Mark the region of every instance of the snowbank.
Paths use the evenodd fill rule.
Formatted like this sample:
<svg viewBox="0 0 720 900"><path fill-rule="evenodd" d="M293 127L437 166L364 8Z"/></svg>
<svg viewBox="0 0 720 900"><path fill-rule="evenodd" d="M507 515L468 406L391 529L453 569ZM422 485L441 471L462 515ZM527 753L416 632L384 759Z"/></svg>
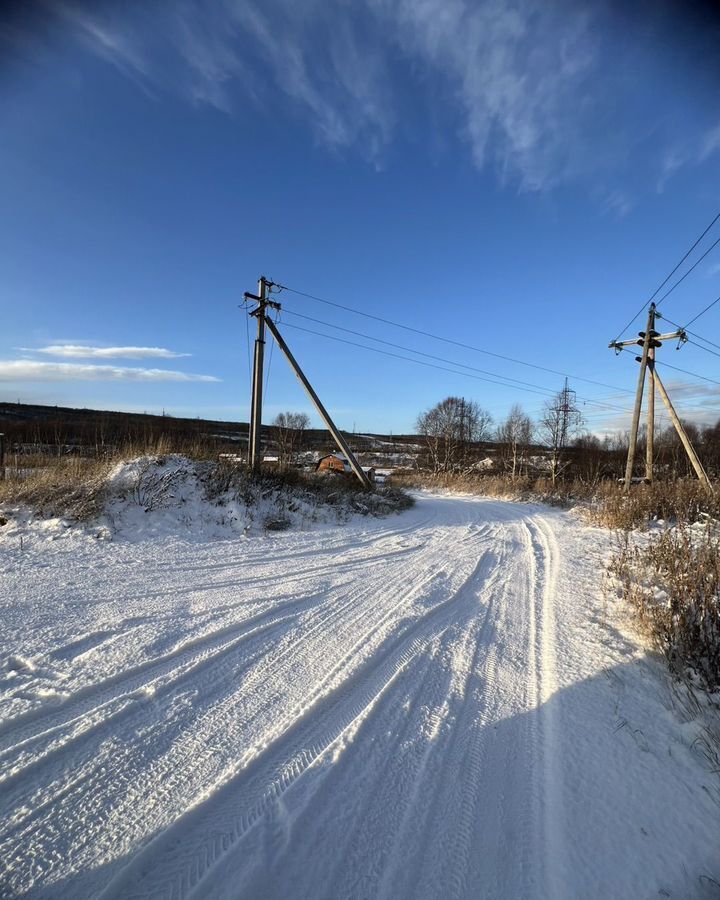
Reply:
<svg viewBox="0 0 720 900"><path fill-rule="evenodd" d="M1 508L0 543L11 539L30 542L64 539L115 539L137 541L170 535L181 536L189 540L212 540L291 529L306 529L319 524L338 524L360 515L386 515L408 507L412 502L401 491L381 489L372 493L355 490L336 479L301 479L295 475L267 474L255 477L231 464L192 460L179 455L145 456L118 463L99 486L102 513L80 525L70 517L36 515L27 507Z"/></svg>

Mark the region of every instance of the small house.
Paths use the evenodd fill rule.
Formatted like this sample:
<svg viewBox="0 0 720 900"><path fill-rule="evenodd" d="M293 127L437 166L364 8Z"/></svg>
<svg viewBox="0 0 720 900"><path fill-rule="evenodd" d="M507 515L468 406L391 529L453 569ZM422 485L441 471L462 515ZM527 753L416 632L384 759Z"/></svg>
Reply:
<svg viewBox="0 0 720 900"><path fill-rule="evenodd" d="M320 458L316 466L316 471L320 473L334 473L348 475L353 475L352 469L347 458L339 454L329 454ZM368 477L370 481L374 481L375 477L375 468L362 466L362 470Z"/></svg>

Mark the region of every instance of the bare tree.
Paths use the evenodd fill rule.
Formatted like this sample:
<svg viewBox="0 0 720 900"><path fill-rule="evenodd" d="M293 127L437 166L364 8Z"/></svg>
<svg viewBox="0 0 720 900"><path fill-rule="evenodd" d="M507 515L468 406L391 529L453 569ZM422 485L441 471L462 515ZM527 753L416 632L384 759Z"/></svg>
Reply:
<svg viewBox="0 0 720 900"><path fill-rule="evenodd" d="M302 413L288 412L280 412L273 421L273 433L278 449L278 461L281 467L286 467L294 462L296 455L301 448L305 431L310 425L309 415Z"/></svg>
<svg viewBox="0 0 720 900"><path fill-rule="evenodd" d="M507 417L496 429L496 439L499 445L499 452L503 467L515 479L517 475L521 474L526 461L527 452L532 439L533 425L529 416L524 412L519 404L514 404L510 410Z"/></svg>
<svg viewBox="0 0 720 900"><path fill-rule="evenodd" d="M603 475L611 473L610 439L606 438L602 440L593 434L587 432L581 434L573 441L574 455L573 469L579 478L594 484L598 482Z"/></svg>
<svg viewBox="0 0 720 900"><path fill-rule="evenodd" d="M550 450L551 475L553 486L564 466L563 462L564 452L570 442L582 429L584 425L584 420L581 412L577 405L575 392L569 389L567 378L564 387L552 398L546 401L539 423L539 429L540 437Z"/></svg>
<svg viewBox="0 0 720 900"><path fill-rule="evenodd" d="M469 462L472 444L488 438L492 424L492 416L473 401L469 401L464 398L448 397L418 417L416 425L417 431L425 438L434 471L450 471Z"/></svg>

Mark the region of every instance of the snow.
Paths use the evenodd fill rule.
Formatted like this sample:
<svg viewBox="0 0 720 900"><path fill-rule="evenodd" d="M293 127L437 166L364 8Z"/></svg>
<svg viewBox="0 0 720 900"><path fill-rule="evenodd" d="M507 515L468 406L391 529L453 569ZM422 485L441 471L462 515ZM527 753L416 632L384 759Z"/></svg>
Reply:
<svg viewBox="0 0 720 900"><path fill-rule="evenodd" d="M473 497L419 493L415 508L387 519L352 518L346 525L268 533L231 526L199 500L194 474L175 479L150 511L137 498L138 465L112 473L117 492L108 524L82 527L18 516L0 531L2 643L0 661L0 896L58 898L428 898L447 897L556 900L711 896L712 879L720 880L718 778L703 750L701 723L680 715L662 665L632 639L602 588L603 561L613 546L610 533L583 526L566 513L531 505Z"/></svg>
<svg viewBox="0 0 720 900"><path fill-rule="evenodd" d="M29 510L20 508L0 510L9 521L0 532L0 540L5 547L25 547L33 543L64 539L75 544L88 537L132 541L157 540L174 534L193 541L219 540L257 535L267 530L311 529L319 524L346 522L360 516L389 514L398 505L383 492L367 495L337 490L329 500L291 481L285 484L278 480L257 484L240 473L234 485L229 487L215 463L196 462L179 455L170 454L162 457L146 456L118 463L101 486L104 497L104 515L81 528L71 527L73 523L64 519L34 517Z"/></svg>

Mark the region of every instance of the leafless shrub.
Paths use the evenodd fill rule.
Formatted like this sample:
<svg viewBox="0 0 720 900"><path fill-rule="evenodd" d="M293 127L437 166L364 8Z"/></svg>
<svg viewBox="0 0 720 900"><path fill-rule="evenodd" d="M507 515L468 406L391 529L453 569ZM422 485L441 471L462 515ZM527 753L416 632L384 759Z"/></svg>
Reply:
<svg viewBox="0 0 720 900"><path fill-rule="evenodd" d="M691 669L707 688L713 690L720 687L720 532L710 523L703 528L680 525L663 531L641 544L625 533L618 553L610 564L610 571L620 582L622 595L636 612L639 622L666 656L671 669L680 675Z"/></svg>
<svg viewBox="0 0 720 900"><path fill-rule="evenodd" d="M54 516L63 516L80 521L90 519L100 514L104 503L106 479L111 467L108 461L88 459L80 457L52 457L43 465L37 465L18 476L11 475L0 483L0 503L12 505L17 504L27 505L41 515Z"/></svg>
<svg viewBox="0 0 720 900"><path fill-rule="evenodd" d="M592 499L589 514L592 521L605 527L627 529L642 527L649 522L660 520L676 523L694 523L703 513L712 517L720 517L720 499L715 495L708 495L697 480L682 479L674 481L656 482L651 485L634 485L628 493L618 483L604 483L599 486Z"/></svg>
<svg viewBox="0 0 720 900"><path fill-rule="evenodd" d="M162 437L147 444L129 443L118 451L95 457L46 455L33 460L35 465L19 474L11 471L9 477L0 483L0 505L29 505L38 515L63 517L75 520L88 520L99 516L104 510L111 492L116 496L118 488L109 486L108 477L116 463L141 458L133 478L120 491L148 512L163 506L173 498L176 488L191 475L201 480L206 498L213 503L224 504L233 499L246 509L249 522L254 518L262 500L270 500L274 510L265 526L269 530L279 530L277 523L286 521L303 506L303 513L316 518L322 506L334 506L340 519L354 512L371 515L382 515L408 508L413 503L412 498L400 489L387 486L368 492L354 479L308 475L293 469L267 471L254 475L245 467L213 455L204 442L180 442ZM163 467L163 462L172 456L180 457L177 465Z"/></svg>
<svg viewBox="0 0 720 900"><path fill-rule="evenodd" d="M542 502L560 506L566 506L579 501L587 501L592 497L594 489L592 483L579 480L563 482L558 481L554 486L550 477L523 475L514 477L500 474L488 475L475 472L453 473L432 473L425 471L392 476L392 484L404 487L420 487L432 489L444 489L486 496L498 497L531 502Z"/></svg>
<svg viewBox="0 0 720 900"><path fill-rule="evenodd" d="M173 489L188 477L187 468L180 467L163 471L158 471L158 466L162 466L164 461L163 457L145 456L137 471L129 492L131 498L147 512L164 506L173 496Z"/></svg>

